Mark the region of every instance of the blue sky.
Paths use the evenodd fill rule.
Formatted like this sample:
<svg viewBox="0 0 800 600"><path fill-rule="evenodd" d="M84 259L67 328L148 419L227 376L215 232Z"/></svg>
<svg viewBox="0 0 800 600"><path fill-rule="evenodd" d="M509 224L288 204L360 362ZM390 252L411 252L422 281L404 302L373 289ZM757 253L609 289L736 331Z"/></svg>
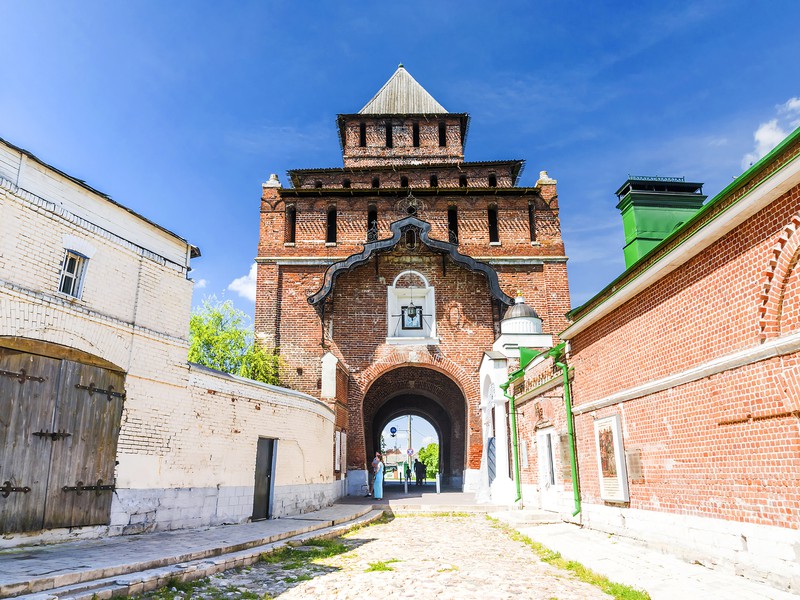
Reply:
<svg viewBox="0 0 800 600"><path fill-rule="evenodd" d="M401 63L449 111L471 113L467 160L527 159L520 185L532 186L542 169L558 180L573 306L583 303L623 270L622 229L614 192L630 174L677 176L704 183L710 197L796 126L800 117L800 3L792 1L593 2L551 1L358 2L345 0L310 2L131 1L123 2L8 0L0 5L6 53L0 68L0 135L200 246L203 256L193 262L197 303L207 294L233 299L238 307L253 314L249 276L257 247L260 185L274 171L287 185L286 169L342 166L334 115L359 111Z"/></svg>

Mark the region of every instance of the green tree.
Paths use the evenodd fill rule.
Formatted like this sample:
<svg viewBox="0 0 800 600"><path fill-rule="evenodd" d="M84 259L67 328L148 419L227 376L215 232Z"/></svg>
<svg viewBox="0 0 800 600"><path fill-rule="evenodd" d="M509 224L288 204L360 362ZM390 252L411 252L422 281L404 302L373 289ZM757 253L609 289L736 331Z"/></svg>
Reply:
<svg viewBox="0 0 800 600"><path fill-rule="evenodd" d="M219 302L215 297L204 299L202 305L193 311L190 320L190 344L188 360L224 372L271 384L279 384L280 356L256 343L249 316L234 307L231 301Z"/></svg>
<svg viewBox="0 0 800 600"><path fill-rule="evenodd" d="M420 461L426 465L426 478L435 478L435 476L439 471L439 445L436 443L431 443L419 450L418 455Z"/></svg>

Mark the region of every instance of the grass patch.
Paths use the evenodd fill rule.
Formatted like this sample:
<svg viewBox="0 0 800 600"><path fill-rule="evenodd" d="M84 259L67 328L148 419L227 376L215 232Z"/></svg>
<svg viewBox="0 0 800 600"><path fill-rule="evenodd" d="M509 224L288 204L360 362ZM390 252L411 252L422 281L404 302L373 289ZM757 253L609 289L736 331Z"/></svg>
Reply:
<svg viewBox="0 0 800 600"><path fill-rule="evenodd" d="M544 562L573 573L579 580L596 586L606 593L618 600L651 600L650 595L646 592L627 585L613 582L606 577L597 573L575 561L569 561L563 558L560 553L556 552L533 540L527 536L491 517L487 516L494 526L502 530L514 540L524 543L532 549L539 557Z"/></svg>
<svg viewBox="0 0 800 600"><path fill-rule="evenodd" d="M369 563L369 565L365 572L378 571L391 571L395 570L389 565L392 563L400 562L399 559L390 559L386 561L378 561L373 563Z"/></svg>
<svg viewBox="0 0 800 600"><path fill-rule="evenodd" d="M313 579L312 575L302 574L302 575L287 577L283 579L284 582L289 583L297 583L303 581L309 581Z"/></svg>
<svg viewBox="0 0 800 600"><path fill-rule="evenodd" d="M344 553L350 551L344 543L335 539L314 539L303 543L304 547L311 547L311 549L302 549L290 546L286 546L269 553L262 553L259 561L270 564L281 564L283 568L290 570L300 568L311 562Z"/></svg>

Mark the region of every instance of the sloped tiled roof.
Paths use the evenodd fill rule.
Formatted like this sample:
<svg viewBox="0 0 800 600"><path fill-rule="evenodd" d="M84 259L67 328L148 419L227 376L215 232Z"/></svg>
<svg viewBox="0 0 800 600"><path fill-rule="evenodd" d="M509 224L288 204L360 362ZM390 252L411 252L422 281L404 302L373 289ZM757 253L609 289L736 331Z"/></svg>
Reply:
<svg viewBox="0 0 800 600"><path fill-rule="evenodd" d="M448 112L409 74L401 64L392 76L369 102L360 110L358 114L440 114Z"/></svg>

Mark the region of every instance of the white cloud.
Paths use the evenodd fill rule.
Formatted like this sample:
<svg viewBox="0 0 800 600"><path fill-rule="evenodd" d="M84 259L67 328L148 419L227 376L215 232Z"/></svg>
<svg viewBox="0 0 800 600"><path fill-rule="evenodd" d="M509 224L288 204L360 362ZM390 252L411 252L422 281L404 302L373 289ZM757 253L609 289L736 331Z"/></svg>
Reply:
<svg viewBox="0 0 800 600"><path fill-rule="evenodd" d="M207 287L207 283L208 283L206 279L200 279L196 281L195 282L194 288L198 290L200 289L204 289Z"/></svg>
<svg viewBox="0 0 800 600"><path fill-rule="evenodd" d="M800 114L800 97L792 97L786 102L778 107L779 113L783 114L787 114L791 115Z"/></svg>
<svg viewBox="0 0 800 600"><path fill-rule="evenodd" d="M741 167L746 169L768 153L772 149L790 133L786 131L779 125L778 119L773 119L765 123L760 124L756 131L754 132L755 148L753 152L748 153L743 157Z"/></svg>
<svg viewBox="0 0 800 600"><path fill-rule="evenodd" d="M227 289L235 292L241 297L255 303L256 290L257 265L253 263L248 274L244 276L235 279L228 285Z"/></svg>

